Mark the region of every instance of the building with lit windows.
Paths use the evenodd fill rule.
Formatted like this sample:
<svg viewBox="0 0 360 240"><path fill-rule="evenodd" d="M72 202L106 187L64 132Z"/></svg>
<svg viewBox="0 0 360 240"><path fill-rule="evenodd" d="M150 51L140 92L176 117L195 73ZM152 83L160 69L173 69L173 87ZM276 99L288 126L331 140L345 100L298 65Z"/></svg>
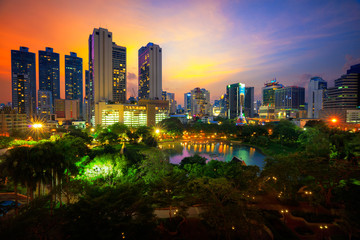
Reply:
<svg viewBox="0 0 360 240"><path fill-rule="evenodd" d="M185 93L184 96L184 109L185 113L187 113L191 111L191 92L187 92L189 93Z"/></svg>
<svg viewBox="0 0 360 240"><path fill-rule="evenodd" d="M346 74L335 80L335 86L331 88L328 88L326 97L324 98L323 109L319 113L320 118L326 121L330 121L330 119L338 119L338 123L359 123L360 121L358 117L360 114L360 64L357 64L350 67Z"/></svg>
<svg viewBox="0 0 360 240"><path fill-rule="evenodd" d="M30 52L27 47L20 47L20 50L11 50L11 66L12 88L12 101L13 109L17 112L22 114L26 114L31 117L36 111L36 75L35 54Z"/></svg>
<svg viewBox="0 0 360 240"><path fill-rule="evenodd" d="M3 136L8 136L12 134L14 132L24 132L29 129L28 128L28 124L27 115L25 114L20 114L15 110L14 110L10 107L3 107L0 111L0 135Z"/></svg>
<svg viewBox="0 0 360 240"><path fill-rule="evenodd" d="M112 54L113 50L112 33L106 29L102 28L97 29L95 28L92 33L89 37L89 79L88 110L87 108L88 116L88 121L94 125L95 117L95 104L103 101L106 102L113 101L113 75Z"/></svg>
<svg viewBox="0 0 360 240"><path fill-rule="evenodd" d="M200 117L200 118L206 115L210 115L211 111L210 96L210 92L204 88L200 89L201 88L194 88L196 89L191 90L191 116Z"/></svg>
<svg viewBox="0 0 360 240"><path fill-rule="evenodd" d="M243 113L245 97L245 84L240 83L236 83L227 86L226 90L227 100L226 98L227 106L227 117L228 119L232 119L240 117L240 116L243 117Z"/></svg>
<svg viewBox="0 0 360 240"><path fill-rule="evenodd" d="M138 74L139 72L138 79L138 100L142 99L161 100L162 98L162 50L160 46L152 43L148 43L147 45L140 48L138 52L138 65L139 69Z"/></svg>
<svg viewBox="0 0 360 240"><path fill-rule="evenodd" d="M308 101L307 117L310 118L319 118L319 111L323 109L323 100L326 96L327 82L320 77L312 77L310 80L308 87Z"/></svg>
<svg viewBox="0 0 360 240"><path fill-rule="evenodd" d="M83 111L83 119L90 123L91 121L90 115L91 116L90 101L91 98L90 93L92 93L92 87L90 84L90 74L89 70L85 70L85 93Z"/></svg>
<svg viewBox="0 0 360 240"><path fill-rule="evenodd" d="M39 51L39 90L46 90L51 92L52 94L52 103L54 106L54 100L60 98L60 84L59 61L59 54L54 52L53 53L53 48L46 47L46 51Z"/></svg>
<svg viewBox="0 0 360 240"><path fill-rule="evenodd" d="M275 89L275 118L280 119L299 118L306 117L305 106L305 90L303 87L293 86L286 87Z"/></svg>
<svg viewBox="0 0 360 240"><path fill-rule="evenodd" d="M82 116L83 90L83 73L82 68L83 64L82 62L82 58L77 57L77 54L73 52L70 52L70 55L65 55L65 99L70 100L79 100L80 104L80 116Z"/></svg>
<svg viewBox="0 0 360 240"><path fill-rule="evenodd" d="M163 91L162 94L162 100L170 102L169 103L169 110L170 114L175 114L177 109L177 103L175 99L175 93L169 93L165 91Z"/></svg>
<svg viewBox="0 0 360 240"><path fill-rule="evenodd" d="M251 118L254 117L254 87L245 87L245 94L244 105L244 109L243 111L245 115L247 118Z"/></svg>
<svg viewBox="0 0 360 240"><path fill-rule="evenodd" d="M138 105L130 104L108 104L104 102L101 102L95 105L96 119L96 123L105 126L111 125L118 122L122 123L130 127L149 126L154 126L160 122L164 119L168 118L169 112L169 105L168 101L156 100L140 100Z"/></svg>
<svg viewBox="0 0 360 240"><path fill-rule="evenodd" d="M51 116L52 113L53 115L52 100L52 93L51 91L43 90L39 90L38 93L38 116L42 119L46 120L50 120Z"/></svg>
<svg viewBox="0 0 360 240"><path fill-rule="evenodd" d="M276 78L269 83L265 83L263 88L262 91L262 97L263 99L262 104L266 106L270 105L273 106L275 105L275 90L281 88L283 88L283 85L278 83L276 80Z"/></svg>
<svg viewBox="0 0 360 240"><path fill-rule="evenodd" d="M112 55L113 77L113 101L116 103L125 103L126 101L126 72L127 74L126 67L126 47L119 46L117 45L113 42L112 51Z"/></svg>

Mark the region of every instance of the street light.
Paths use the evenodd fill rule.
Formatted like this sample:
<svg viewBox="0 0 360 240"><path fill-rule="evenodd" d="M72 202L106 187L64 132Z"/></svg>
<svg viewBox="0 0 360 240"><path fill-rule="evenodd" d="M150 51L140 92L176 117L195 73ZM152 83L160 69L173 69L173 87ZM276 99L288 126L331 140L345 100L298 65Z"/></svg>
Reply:
<svg viewBox="0 0 360 240"><path fill-rule="evenodd" d="M288 210L286 209L282 209L281 212L283 216L283 221L285 225L286 222L286 213L288 213Z"/></svg>
<svg viewBox="0 0 360 240"><path fill-rule="evenodd" d="M321 238L324 239L325 239L325 232L328 228L328 226L326 225L320 225L319 227L321 231L321 236L322 234Z"/></svg>

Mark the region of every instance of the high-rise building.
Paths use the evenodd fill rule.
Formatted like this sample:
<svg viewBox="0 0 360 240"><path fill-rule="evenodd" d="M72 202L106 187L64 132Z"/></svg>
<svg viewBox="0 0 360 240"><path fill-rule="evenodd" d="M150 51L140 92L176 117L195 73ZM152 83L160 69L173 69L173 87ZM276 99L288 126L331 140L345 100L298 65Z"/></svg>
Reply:
<svg viewBox="0 0 360 240"><path fill-rule="evenodd" d="M126 101L126 47L119 46L117 45L113 42L112 51L112 55L113 77L113 101L116 103L125 103Z"/></svg>
<svg viewBox="0 0 360 240"><path fill-rule="evenodd" d="M268 105L273 106L275 105L275 91L276 89L283 88L283 85L278 83L276 80L276 78L269 83L265 83L265 85L262 90L263 104L263 105L268 106Z"/></svg>
<svg viewBox="0 0 360 240"><path fill-rule="evenodd" d="M319 111L324 108L323 107L323 100L325 97L325 95L327 87L327 82L325 81L320 77L312 77L310 80L308 87L308 110L307 112L308 118L319 118Z"/></svg>
<svg viewBox="0 0 360 240"><path fill-rule="evenodd" d="M92 33L89 37L89 72L90 76L89 81L89 106L88 104L89 119L92 124L95 124L95 104L102 102L106 102L113 101L113 79L112 52L113 48L112 37L112 33L105 29L101 28L97 29L95 28Z"/></svg>
<svg viewBox="0 0 360 240"><path fill-rule="evenodd" d="M360 64L350 66L352 67L348 70L346 74L335 80L335 87L329 88L327 92L327 96L324 100L324 109L353 109L360 108Z"/></svg>
<svg viewBox="0 0 360 240"><path fill-rule="evenodd" d="M184 109L185 113L187 113L191 111L191 92L187 92L189 93L185 93L184 96Z"/></svg>
<svg viewBox="0 0 360 240"><path fill-rule="evenodd" d="M168 101L169 103L169 113L172 114L176 113L177 103L175 99L175 93L171 93L164 91L162 93L162 100Z"/></svg>
<svg viewBox="0 0 360 240"><path fill-rule="evenodd" d="M51 91L43 90L39 90L38 93L38 114L40 117L41 118L45 120L50 120L51 117L50 117L53 112L52 101L53 103L52 97L52 93Z"/></svg>
<svg viewBox="0 0 360 240"><path fill-rule="evenodd" d="M20 47L20 50L11 50L11 66L12 88L12 102L13 108L17 113L26 114L31 117L36 110L36 75L35 58L35 54L28 51L28 47Z"/></svg>
<svg viewBox="0 0 360 240"><path fill-rule="evenodd" d="M80 100L76 99L72 100L64 99L56 99L55 101L55 105L54 112L56 115L56 119L59 121L67 121L78 120L80 116Z"/></svg>
<svg viewBox="0 0 360 240"><path fill-rule="evenodd" d="M245 116L249 118L249 117L252 118L254 117L254 87L245 87L245 93L244 108L244 112Z"/></svg>
<svg viewBox="0 0 360 240"><path fill-rule="evenodd" d="M290 86L288 87L280 88L275 90L275 109L299 109L304 108L305 98L305 89L302 87L294 86Z"/></svg>
<svg viewBox="0 0 360 240"><path fill-rule="evenodd" d="M204 88L200 89L201 88L196 88L192 90L191 91L191 115L194 116L198 117L202 117L206 115L210 115L211 106L210 101L210 92Z"/></svg>
<svg viewBox="0 0 360 240"><path fill-rule="evenodd" d="M54 105L54 100L60 98L60 85L59 62L59 54L54 52L53 53L53 48L46 47L46 51L39 51L39 90L44 90L51 91L52 93L52 105Z"/></svg>
<svg viewBox="0 0 360 240"><path fill-rule="evenodd" d="M70 52L70 55L65 55L65 98L69 100L81 100L82 102L83 96L83 89L82 62L82 58L77 57L77 54L73 52Z"/></svg>
<svg viewBox="0 0 360 240"><path fill-rule="evenodd" d="M162 50L160 46L152 43L148 43L147 45L140 48L138 52L138 65L139 69L138 92L138 99L162 99Z"/></svg>
<svg viewBox="0 0 360 240"><path fill-rule="evenodd" d="M232 119L241 116L242 118L243 114L245 98L245 84L240 83L236 83L234 84L228 85L226 89L226 93L227 99L226 98L227 106L227 118Z"/></svg>
<svg viewBox="0 0 360 240"><path fill-rule="evenodd" d="M90 122L91 119L89 117L91 114L89 105L89 101L91 97L90 96L90 92L92 92L92 89L90 89L90 74L89 70L85 70L85 92L84 103L83 118L88 122Z"/></svg>

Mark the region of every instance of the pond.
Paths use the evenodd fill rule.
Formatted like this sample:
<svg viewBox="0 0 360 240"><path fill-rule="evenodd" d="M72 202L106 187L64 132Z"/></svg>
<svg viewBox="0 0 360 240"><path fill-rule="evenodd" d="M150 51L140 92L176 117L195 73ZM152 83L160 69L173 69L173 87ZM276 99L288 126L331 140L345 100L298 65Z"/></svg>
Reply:
<svg viewBox="0 0 360 240"><path fill-rule="evenodd" d="M223 142L197 142L182 142L162 143L158 146L168 153L170 157L169 162L175 164L179 164L183 158L187 157L192 156L196 153L208 160L216 160L229 162L235 156L246 162L246 165L255 165L262 169L264 165L264 160L266 156L259 152L256 148L233 143Z"/></svg>

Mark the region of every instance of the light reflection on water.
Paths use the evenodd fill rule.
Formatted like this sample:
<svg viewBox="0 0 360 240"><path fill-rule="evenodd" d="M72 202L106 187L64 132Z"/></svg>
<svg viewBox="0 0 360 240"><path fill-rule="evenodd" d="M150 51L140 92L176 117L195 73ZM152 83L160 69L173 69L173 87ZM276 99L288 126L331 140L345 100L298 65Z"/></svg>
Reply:
<svg viewBox="0 0 360 240"><path fill-rule="evenodd" d="M177 143L164 143L159 145L165 150L169 152L170 159L170 163L179 164L183 158L187 157L192 156L197 153L201 156L206 158L209 160L215 159L213 160L225 161L229 162L235 156L245 161L246 165L256 165L262 168L264 163L265 156L254 148L246 146L233 144L232 143L214 142L207 143L195 142L179 142Z"/></svg>

